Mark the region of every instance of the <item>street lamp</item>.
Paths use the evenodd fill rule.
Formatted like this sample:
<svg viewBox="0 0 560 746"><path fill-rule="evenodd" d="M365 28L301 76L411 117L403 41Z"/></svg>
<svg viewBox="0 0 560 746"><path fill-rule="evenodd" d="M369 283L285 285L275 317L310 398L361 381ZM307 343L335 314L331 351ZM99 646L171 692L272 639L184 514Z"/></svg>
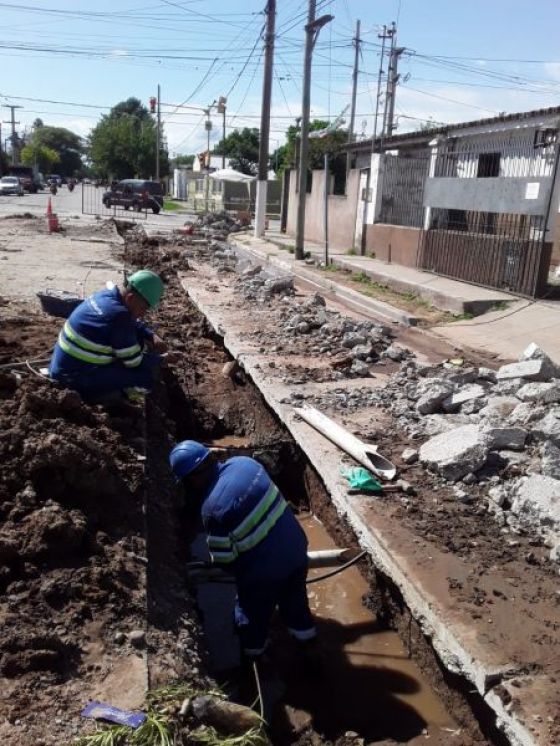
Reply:
<svg viewBox="0 0 560 746"><path fill-rule="evenodd" d="M306 35L304 59L304 67L301 128L300 137L300 152L298 182L299 187L298 200L295 255L295 260L302 260L304 256L304 243L306 188L307 181L309 121L310 113L310 97L312 53L320 31L326 24L333 20L333 15L324 15L316 19L315 15L316 7L316 0L309 0L308 22L305 28Z"/></svg>

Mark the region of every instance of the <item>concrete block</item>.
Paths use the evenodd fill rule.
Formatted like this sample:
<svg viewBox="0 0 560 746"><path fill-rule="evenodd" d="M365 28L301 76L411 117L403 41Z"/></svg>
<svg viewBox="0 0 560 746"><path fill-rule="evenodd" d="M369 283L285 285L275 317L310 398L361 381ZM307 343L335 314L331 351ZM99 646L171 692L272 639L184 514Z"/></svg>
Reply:
<svg viewBox="0 0 560 746"><path fill-rule="evenodd" d="M432 414L438 412L441 408L442 402L450 396L453 392L453 385L445 380L437 379L427 379L417 388L421 394L416 406L417 410L420 414Z"/></svg>
<svg viewBox="0 0 560 746"><path fill-rule="evenodd" d="M545 441L541 447L541 473L546 476L556 479L560 479L560 449L551 441Z"/></svg>
<svg viewBox="0 0 560 746"><path fill-rule="evenodd" d="M509 424L526 426L540 419L546 414L546 410L543 406L527 403L520 403L512 411L508 418Z"/></svg>
<svg viewBox="0 0 560 746"><path fill-rule="evenodd" d="M528 434L526 430L518 427L491 427L483 430L488 439L488 445L491 450L500 450L504 449L515 450L523 450Z"/></svg>
<svg viewBox="0 0 560 746"><path fill-rule="evenodd" d="M540 475L533 475L526 477L521 477L517 482L516 488L510 510L518 517L521 524L528 528L543 528L548 535L560 538L560 480Z"/></svg>
<svg viewBox="0 0 560 746"><path fill-rule="evenodd" d="M541 381L545 381L554 376L557 369L553 364L546 360L540 359L530 359L502 366L497 373L497 380L501 381L519 378L527 380Z"/></svg>
<svg viewBox="0 0 560 746"><path fill-rule="evenodd" d="M477 425L469 424L435 436L422 445L419 451L420 461L431 470L436 471L447 480L456 481L471 472L475 472L484 465L489 451L487 438Z"/></svg>
<svg viewBox="0 0 560 746"><path fill-rule="evenodd" d="M524 402L553 403L560 401L560 382L556 380L549 382L536 382L528 383L521 387L517 393L517 398Z"/></svg>
<svg viewBox="0 0 560 746"><path fill-rule="evenodd" d="M480 384L475 384L468 386L466 386L459 391L452 394L442 402L442 409L447 412L452 412L456 411L465 403L485 396L486 391Z"/></svg>
<svg viewBox="0 0 560 746"><path fill-rule="evenodd" d="M401 455L402 461L406 464L411 464L415 463L418 459L418 452L416 449L408 448L403 451Z"/></svg>
<svg viewBox="0 0 560 746"><path fill-rule="evenodd" d="M500 422L507 418L515 409L518 406L519 402L515 397L509 396L494 396L488 398L486 406L479 411L480 418L491 422Z"/></svg>
<svg viewBox="0 0 560 746"><path fill-rule="evenodd" d="M557 408L547 413L542 419L541 419L531 424L531 433L537 438L543 440L550 440L560 447L560 412Z"/></svg>
<svg viewBox="0 0 560 746"><path fill-rule="evenodd" d="M497 380L497 376L496 371L486 367L478 367L477 377L478 379L491 382L491 383L495 383Z"/></svg>

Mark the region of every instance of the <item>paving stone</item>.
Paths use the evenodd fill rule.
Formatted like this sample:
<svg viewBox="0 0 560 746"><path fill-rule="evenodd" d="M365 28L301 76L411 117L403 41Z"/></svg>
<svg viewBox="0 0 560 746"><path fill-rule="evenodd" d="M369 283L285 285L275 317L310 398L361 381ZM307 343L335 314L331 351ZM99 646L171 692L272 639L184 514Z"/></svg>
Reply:
<svg viewBox="0 0 560 746"><path fill-rule="evenodd" d="M528 383L521 387L517 393L517 398L523 402L554 403L560 401L560 382L556 380L549 382L538 382Z"/></svg>
<svg viewBox="0 0 560 746"><path fill-rule="evenodd" d="M456 481L471 472L475 472L483 466L489 453L487 438L477 425L469 424L435 436L422 445L419 451L419 460L431 470L438 472L443 477L451 481Z"/></svg>
<svg viewBox="0 0 560 746"><path fill-rule="evenodd" d="M465 403L485 396L486 390L479 384L467 385L459 391L452 394L442 402L442 409L447 412L452 412L456 411Z"/></svg>
<svg viewBox="0 0 560 746"><path fill-rule="evenodd" d="M532 475L527 477L521 477L517 482L513 500L511 506L511 510L519 519L521 525L528 527L541 526L548 535L560 538L560 481L547 476L537 475Z"/></svg>

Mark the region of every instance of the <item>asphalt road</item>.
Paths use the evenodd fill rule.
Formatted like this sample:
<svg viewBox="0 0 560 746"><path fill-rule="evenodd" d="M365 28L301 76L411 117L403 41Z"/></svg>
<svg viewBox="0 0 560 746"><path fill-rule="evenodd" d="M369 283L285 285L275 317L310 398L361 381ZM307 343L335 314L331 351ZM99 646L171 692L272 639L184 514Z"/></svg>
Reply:
<svg viewBox="0 0 560 746"><path fill-rule="evenodd" d="M92 185L77 185L73 192L69 192L66 186L59 188L56 195L51 195L48 188L36 194L25 193L23 197L11 196L0 196L0 217L28 212L34 215L45 215L49 197L51 198L52 210L62 218L67 217L81 217L85 220L96 220L98 215L105 218L115 217L131 220L136 220L150 229L160 229L164 230L182 226L186 220L193 217L185 213L170 213L162 212L158 215L154 215L150 212L146 213L136 213L118 208L108 209L104 208L101 201L102 196L106 189L102 187L97 188Z"/></svg>

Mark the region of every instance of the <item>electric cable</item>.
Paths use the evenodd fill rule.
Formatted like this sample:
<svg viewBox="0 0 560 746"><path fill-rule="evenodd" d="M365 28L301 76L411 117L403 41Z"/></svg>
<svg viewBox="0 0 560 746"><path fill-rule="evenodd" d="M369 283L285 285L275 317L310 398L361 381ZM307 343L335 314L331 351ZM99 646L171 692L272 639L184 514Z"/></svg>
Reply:
<svg viewBox="0 0 560 746"><path fill-rule="evenodd" d="M362 550L358 555L339 567L335 568L332 570L322 575L306 579L306 585L308 585L322 581L331 578L355 564L365 556L366 556L367 552L366 550Z"/></svg>
<svg viewBox="0 0 560 746"><path fill-rule="evenodd" d="M257 662L253 660L252 665L256 685L259 704L259 713L262 721L264 721L264 701L263 697L261 684L260 677L258 670Z"/></svg>
<svg viewBox="0 0 560 746"><path fill-rule="evenodd" d="M50 358L48 359L27 360L22 361L18 361L4 364L0 364L0 369L6 369L18 367L27 367L30 363L37 365L45 364L50 362Z"/></svg>

